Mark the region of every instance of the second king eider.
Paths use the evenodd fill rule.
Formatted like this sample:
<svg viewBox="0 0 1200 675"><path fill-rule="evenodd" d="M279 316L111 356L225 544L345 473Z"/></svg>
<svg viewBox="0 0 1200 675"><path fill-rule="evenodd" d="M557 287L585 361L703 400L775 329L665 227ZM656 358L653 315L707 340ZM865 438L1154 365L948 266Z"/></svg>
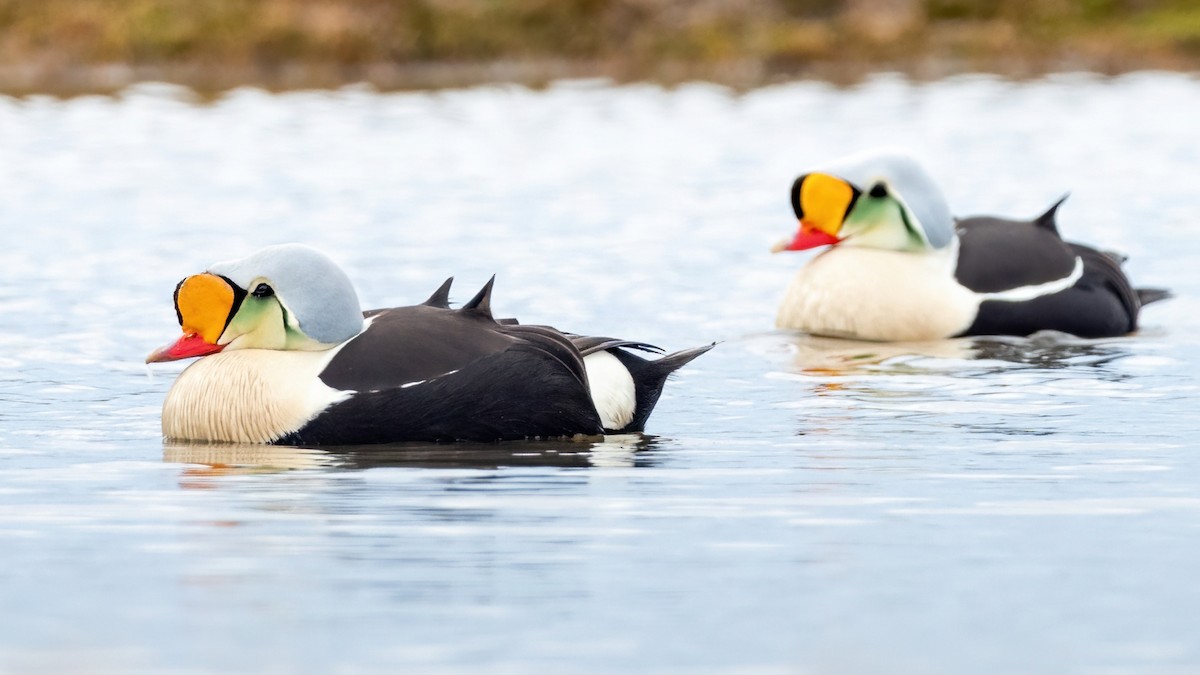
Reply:
<svg viewBox="0 0 1200 675"><path fill-rule="evenodd" d="M884 152L854 156L795 179L790 197L799 225L797 233L774 247L775 252L829 246L798 271L778 311L777 326L819 335L877 341L919 341L971 335L1027 335L1047 329L1087 338L1118 336L1137 330L1140 307L1169 295L1158 289L1135 289L1121 269L1121 257L1060 238L1055 219L1061 200L1032 221L983 216L955 220L936 183L914 159L902 153Z"/></svg>
<svg viewBox="0 0 1200 675"><path fill-rule="evenodd" d="M150 354L148 363L200 357L180 374L167 394L161 420L167 439L301 445L338 445L417 441L489 441L642 431L669 374L711 348L711 344L650 360L634 352L661 353L658 348L641 342L566 334L549 327L494 320L490 307L492 281L460 309L449 308L450 279L423 304L363 312L348 276L324 254L301 244L268 247L243 259L213 265L205 272L187 277L175 289L175 309L184 334L173 343Z"/></svg>

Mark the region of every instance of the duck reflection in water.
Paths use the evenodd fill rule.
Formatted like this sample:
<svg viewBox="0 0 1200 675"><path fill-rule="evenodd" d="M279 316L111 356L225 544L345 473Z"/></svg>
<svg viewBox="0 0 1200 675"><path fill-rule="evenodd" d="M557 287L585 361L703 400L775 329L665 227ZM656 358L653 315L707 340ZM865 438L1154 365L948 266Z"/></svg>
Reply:
<svg viewBox="0 0 1200 675"><path fill-rule="evenodd" d="M1077 367L1102 367L1130 355L1128 337L1097 340L1083 339L1062 333L1045 330L1028 337L988 336L917 342L869 342L796 334L784 334L784 345L793 355L793 362L797 371L806 374L847 374L871 372L886 373L945 372L947 362L998 362L999 369L1005 370L1015 365L1049 369ZM940 363L921 364L921 359L937 359Z"/></svg>
<svg viewBox="0 0 1200 675"><path fill-rule="evenodd" d="M346 469L353 470L388 467L419 468L495 469L513 467L597 468L604 467L628 468L651 466L655 463L656 437L639 434L625 434L571 439L490 443L409 443L357 446L311 447L197 443L167 441L163 447L163 461L193 465L184 470L186 476L196 478L240 474L267 473L309 469Z"/></svg>

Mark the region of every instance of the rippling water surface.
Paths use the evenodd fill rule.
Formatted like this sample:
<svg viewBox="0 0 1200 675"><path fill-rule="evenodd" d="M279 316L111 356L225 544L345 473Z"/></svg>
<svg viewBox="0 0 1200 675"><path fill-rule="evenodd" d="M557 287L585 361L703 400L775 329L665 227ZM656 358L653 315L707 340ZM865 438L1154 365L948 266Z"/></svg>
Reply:
<svg viewBox="0 0 1200 675"><path fill-rule="evenodd" d="M1020 84L974 77L919 85L884 76L848 90L806 82L738 94L702 84L670 90L572 82L540 91L503 87L396 95L359 90L273 95L247 89L204 104L173 88L143 87L116 98L0 100L0 599L0 670L7 672L696 672L931 673L1194 672L1200 668L1200 456L1197 452L1200 230L1196 222L1200 80L1181 75L1143 74L1109 80L1073 75ZM286 448L172 446L159 438L159 407L179 365L147 369L142 358L177 333L170 292L182 276L267 244L295 240L323 247L346 266L366 306L417 303L453 273L460 302L496 272L495 311L571 330L645 340L672 349L722 341L670 383L644 437L614 437L605 442L311 451ZM1070 190L1059 224L1065 235L1131 254L1127 269L1139 284L1171 287L1178 297L1145 310L1141 335L1092 343L1055 338L887 346L810 339L771 331L774 308L802 255L769 256L768 246L794 228L786 193L793 177L815 161L884 143L915 149L940 179L956 212L1032 216Z"/></svg>

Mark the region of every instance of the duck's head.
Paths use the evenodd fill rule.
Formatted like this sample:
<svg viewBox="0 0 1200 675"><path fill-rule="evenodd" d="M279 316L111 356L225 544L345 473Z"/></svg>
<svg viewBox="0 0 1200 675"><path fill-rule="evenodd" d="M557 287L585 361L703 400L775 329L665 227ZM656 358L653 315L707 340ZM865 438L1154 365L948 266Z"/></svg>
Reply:
<svg viewBox="0 0 1200 675"><path fill-rule="evenodd" d="M791 193L792 206L799 221L799 229L795 235L776 244L772 251L801 250L828 245L854 246L903 251L921 251L941 248L950 244L954 235L954 222L941 191L933 180L913 158L899 152L887 151L852 156L829 165L821 170L799 176L794 182Z"/></svg>
<svg viewBox="0 0 1200 675"><path fill-rule="evenodd" d="M332 260L317 250L298 244L284 244L263 249L245 258L212 265L206 272L189 276L180 282L175 291L175 310L184 334L178 340L151 353L146 362L169 361L238 349L321 350L337 345L361 332L364 320L356 293L348 277Z"/></svg>

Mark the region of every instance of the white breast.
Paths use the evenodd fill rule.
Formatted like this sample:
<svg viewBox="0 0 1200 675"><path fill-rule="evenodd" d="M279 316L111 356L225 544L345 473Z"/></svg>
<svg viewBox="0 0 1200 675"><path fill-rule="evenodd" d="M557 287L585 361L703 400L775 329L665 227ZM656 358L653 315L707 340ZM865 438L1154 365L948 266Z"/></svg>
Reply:
<svg viewBox="0 0 1200 675"><path fill-rule="evenodd" d="M956 282L953 274L957 258L957 246L926 253L913 253L844 246L835 246L817 256L798 272L785 294L776 322L778 327L802 330L811 334L881 341L916 341L940 339L956 335L969 327L977 314L981 298Z"/></svg>
<svg viewBox="0 0 1200 675"><path fill-rule="evenodd" d="M268 443L298 429L327 407L348 397L354 392L340 391L327 386L317 377L340 348L321 351L286 351L245 349L223 352L201 358L182 372L171 388L164 403L161 427L167 439L254 443Z"/></svg>
<svg viewBox="0 0 1200 675"><path fill-rule="evenodd" d="M585 356L584 362L589 382L591 398L599 414L603 427L609 430L621 430L632 421L636 408L636 393L633 379L627 368L614 356L606 351L600 351Z"/></svg>

